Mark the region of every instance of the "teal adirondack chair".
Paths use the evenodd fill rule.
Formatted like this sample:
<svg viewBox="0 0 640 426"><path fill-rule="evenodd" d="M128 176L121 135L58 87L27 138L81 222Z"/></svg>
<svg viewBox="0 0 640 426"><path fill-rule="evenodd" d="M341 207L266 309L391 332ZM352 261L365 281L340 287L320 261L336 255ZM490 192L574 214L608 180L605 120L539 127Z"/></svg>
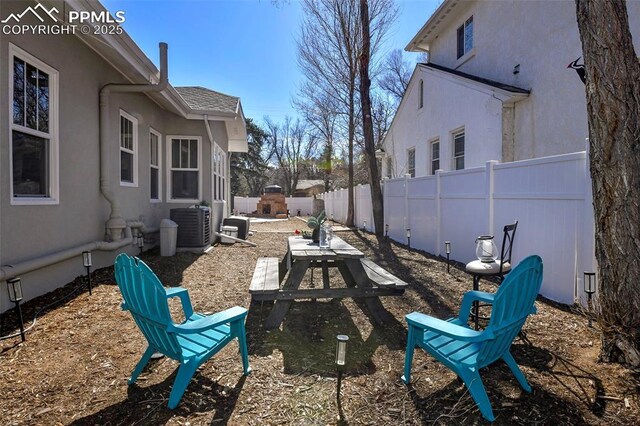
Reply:
<svg viewBox="0 0 640 426"><path fill-rule="evenodd" d="M465 384L484 417L491 422L495 420L488 397L480 376L479 370L500 359L504 360L524 390L531 393L531 388L509 350L513 340L518 334L529 315L536 312L534 303L542 282L543 270L542 259L538 256L529 256L520 263L507 277L495 294L469 290L464 296L458 317L449 319L445 321L416 312L407 315L406 319L409 325L403 380L406 384L410 384L410 374L415 346L421 347L457 374ZM466 324L474 300L492 304L492 312L487 329L480 331L475 331Z"/></svg>
<svg viewBox="0 0 640 426"><path fill-rule="evenodd" d="M121 309L130 311L136 323L148 342L148 347L135 368L128 383L133 385L155 351L181 363L169 397L168 406L171 410L177 406L197 368L218 352L233 339L238 338L244 375L248 375L250 371L244 321L248 310L237 306L209 316L194 313L187 290L181 287L165 289L151 269L143 261L121 253L115 260L115 274L117 283L124 299ZM175 324L171 317L168 304L168 298L180 297L186 320L181 324Z"/></svg>

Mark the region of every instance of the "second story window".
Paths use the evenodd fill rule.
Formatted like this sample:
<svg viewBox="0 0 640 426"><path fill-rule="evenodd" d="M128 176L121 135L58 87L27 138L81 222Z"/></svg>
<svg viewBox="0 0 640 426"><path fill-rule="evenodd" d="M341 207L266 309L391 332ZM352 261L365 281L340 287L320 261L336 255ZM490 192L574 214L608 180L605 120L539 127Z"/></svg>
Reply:
<svg viewBox="0 0 640 426"><path fill-rule="evenodd" d="M415 176L415 148L409 148L407 152L407 172L413 179Z"/></svg>
<svg viewBox="0 0 640 426"><path fill-rule="evenodd" d="M137 119L125 112L121 110L120 115L120 182L122 186L137 186L137 176L138 172L137 165L138 140Z"/></svg>
<svg viewBox="0 0 640 426"><path fill-rule="evenodd" d="M460 132L453 135L454 142L454 153L453 160L454 164L453 165L455 170L459 170L464 169L465 138L465 132Z"/></svg>
<svg viewBox="0 0 640 426"><path fill-rule="evenodd" d="M466 20L464 24L460 26L457 30L457 58L461 57L468 53L473 47L473 15Z"/></svg>
<svg viewBox="0 0 640 426"><path fill-rule="evenodd" d="M431 175L435 174L436 170L440 169L440 157L439 140L436 140L431 142Z"/></svg>

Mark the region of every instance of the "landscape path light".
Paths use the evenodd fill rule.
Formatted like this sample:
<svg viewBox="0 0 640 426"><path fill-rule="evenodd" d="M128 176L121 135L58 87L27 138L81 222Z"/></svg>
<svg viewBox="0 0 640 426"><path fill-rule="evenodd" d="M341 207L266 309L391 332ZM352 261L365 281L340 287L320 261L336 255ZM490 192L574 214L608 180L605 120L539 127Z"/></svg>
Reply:
<svg viewBox="0 0 640 426"><path fill-rule="evenodd" d="M83 261L83 265L86 269L87 271L87 277L90 296L92 293L91 272L92 260L92 256L91 251L83 251L82 254Z"/></svg>
<svg viewBox="0 0 640 426"><path fill-rule="evenodd" d="M447 272L450 273L450 260L451 246L451 242L449 241L445 241L445 249L447 260Z"/></svg>
<svg viewBox="0 0 640 426"><path fill-rule="evenodd" d="M19 321L20 331L22 342L26 341L24 327L24 323L21 310L20 303L22 299L21 279L19 277L15 277L6 281L9 295L9 300L15 304L16 313Z"/></svg>
<svg viewBox="0 0 640 426"><path fill-rule="evenodd" d="M587 294L588 300L587 298L588 318L589 318L588 323L589 327L593 326L592 325L592 317L591 313L592 301L592 296L596 290L596 276L595 272L589 272L585 271L583 280L584 290Z"/></svg>

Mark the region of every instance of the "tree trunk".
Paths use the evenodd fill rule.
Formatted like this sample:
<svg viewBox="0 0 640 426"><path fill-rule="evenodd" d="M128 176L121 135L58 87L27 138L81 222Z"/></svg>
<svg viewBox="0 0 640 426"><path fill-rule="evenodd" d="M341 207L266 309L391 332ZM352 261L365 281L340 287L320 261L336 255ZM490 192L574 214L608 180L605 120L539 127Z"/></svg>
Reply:
<svg viewBox="0 0 640 426"><path fill-rule="evenodd" d="M383 202L380 181L375 153L375 146L371 106L370 89L371 82L369 78L370 50L370 37L368 4L367 0L360 0L360 14L362 29L362 48L359 59L360 67L360 93L363 121L363 127L365 150L365 154L369 169L368 173L375 230L375 234L379 236L383 236Z"/></svg>
<svg viewBox="0 0 640 426"><path fill-rule="evenodd" d="M576 0L578 25L582 42L586 76L587 105L589 122L590 160L596 228L595 241L599 272L598 322L602 329L602 347L601 358L606 361L624 362L634 367L640 366L640 126L640 65L633 47L625 1L605 0Z"/></svg>
<svg viewBox="0 0 640 426"><path fill-rule="evenodd" d="M346 226L350 227L354 226L354 150L355 128L355 79L352 78L349 96L348 139L348 196Z"/></svg>

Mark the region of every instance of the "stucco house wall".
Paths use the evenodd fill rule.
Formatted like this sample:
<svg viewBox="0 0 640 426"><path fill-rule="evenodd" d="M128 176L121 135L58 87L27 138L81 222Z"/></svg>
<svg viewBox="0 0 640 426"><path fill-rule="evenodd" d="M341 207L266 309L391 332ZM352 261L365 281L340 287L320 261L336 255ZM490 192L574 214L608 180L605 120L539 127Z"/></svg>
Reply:
<svg viewBox="0 0 640 426"><path fill-rule="evenodd" d="M588 135L587 116L584 86L575 71L567 68L568 64L583 54L576 19L574 0L542 1L447 1L456 6L436 30L437 36L429 44L429 60L434 63L475 75L531 90L531 96L515 104L515 145L514 160L540 157L584 150L584 140ZM473 50L457 60L456 31L470 16L473 16ZM636 52L640 52L640 1L627 2L628 14ZM520 65L518 74L513 73L515 65Z"/></svg>
<svg viewBox="0 0 640 426"><path fill-rule="evenodd" d="M11 265L105 238L105 224L111 212L110 205L100 192L99 93L106 83L131 83L123 74L77 37L73 35L2 35L0 39L0 203L0 265L8 269ZM168 218L170 208L191 206L194 202L167 202L168 135L193 136L201 140L201 198L212 203L213 230L226 213L226 201L212 202L212 148L204 121L200 119L188 119L162 107L147 95L112 93L109 99L108 130L107 141L110 182L121 207L121 215L125 220L143 221L147 228L157 228L161 219ZM9 60L10 44L21 49L56 70L59 78L58 103L59 194L57 203L49 205L15 205L11 200L11 185L10 166L12 159L10 143L12 112L9 76L12 65ZM52 290L85 273L80 255L68 260L21 275L24 299L27 300ZM138 166L137 186L121 186L119 139L120 109L137 118L138 146L136 161ZM160 133L161 179L160 202L150 201L150 127ZM138 254L138 246L130 245L116 251L93 251L93 269L111 265L115 256L122 251ZM225 122L210 120L213 141L226 153L230 143ZM23 11L28 2L2 0L0 16ZM0 288L0 312L10 308L4 283Z"/></svg>
<svg viewBox="0 0 640 426"><path fill-rule="evenodd" d="M472 83L468 83L418 65L384 142L385 156L394 158L391 177L400 177L408 173L407 156L408 149L415 148L415 176L425 176L431 174L431 143L438 138L440 143L440 168L444 170L453 170L453 134L464 129L465 135L465 168L484 166L485 161L501 157L502 102L489 90ZM421 79L424 83L424 100L423 107L419 109L419 91ZM388 176L387 162L383 160L383 176Z"/></svg>

